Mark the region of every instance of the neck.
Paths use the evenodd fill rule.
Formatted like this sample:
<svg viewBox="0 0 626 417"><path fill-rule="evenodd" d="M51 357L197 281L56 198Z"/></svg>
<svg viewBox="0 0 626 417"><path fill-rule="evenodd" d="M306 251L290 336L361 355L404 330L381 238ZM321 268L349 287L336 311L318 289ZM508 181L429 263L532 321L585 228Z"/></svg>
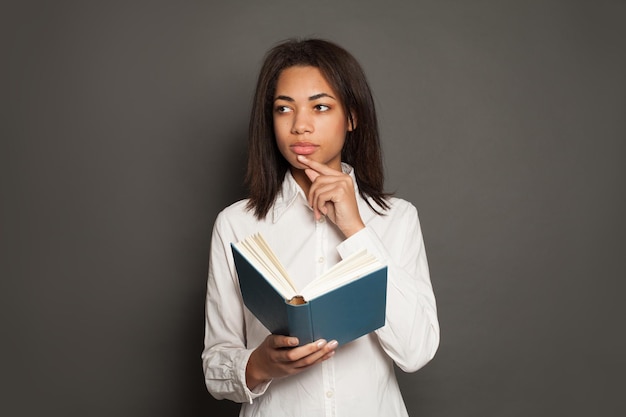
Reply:
<svg viewBox="0 0 626 417"><path fill-rule="evenodd" d="M306 196L308 196L309 191L311 186L311 182L304 170L291 167L290 171L297 184L300 186Z"/></svg>

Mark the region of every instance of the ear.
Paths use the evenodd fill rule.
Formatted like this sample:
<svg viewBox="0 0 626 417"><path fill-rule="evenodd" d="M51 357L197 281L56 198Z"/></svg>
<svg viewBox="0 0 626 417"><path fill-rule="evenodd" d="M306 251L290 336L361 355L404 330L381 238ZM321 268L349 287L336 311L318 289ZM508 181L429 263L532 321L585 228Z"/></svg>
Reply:
<svg viewBox="0 0 626 417"><path fill-rule="evenodd" d="M354 112L351 111L348 118L348 131L350 132L355 130L357 126L357 120L355 115Z"/></svg>

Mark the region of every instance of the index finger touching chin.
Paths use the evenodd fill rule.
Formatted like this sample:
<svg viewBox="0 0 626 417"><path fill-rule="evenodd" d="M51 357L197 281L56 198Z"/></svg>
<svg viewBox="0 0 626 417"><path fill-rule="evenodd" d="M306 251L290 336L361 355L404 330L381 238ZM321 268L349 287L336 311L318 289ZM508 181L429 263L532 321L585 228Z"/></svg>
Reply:
<svg viewBox="0 0 626 417"><path fill-rule="evenodd" d="M305 173L311 182L315 181L315 179L321 175L319 172L313 169L309 168L308 168L304 170L305 172Z"/></svg>
<svg viewBox="0 0 626 417"><path fill-rule="evenodd" d="M308 158L303 155L298 155L297 158L299 162L306 165L310 168L324 175L330 175L337 174L337 171L335 169L331 168L326 165Z"/></svg>

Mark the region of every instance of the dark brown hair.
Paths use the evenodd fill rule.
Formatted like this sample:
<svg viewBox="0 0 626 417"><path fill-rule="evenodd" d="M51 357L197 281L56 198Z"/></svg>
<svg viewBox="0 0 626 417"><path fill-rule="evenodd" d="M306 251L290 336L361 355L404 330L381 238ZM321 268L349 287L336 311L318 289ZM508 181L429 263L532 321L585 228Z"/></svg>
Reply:
<svg viewBox="0 0 626 417"><path fill-rule="evenodd" d="M280 190L289 165L277 147L273 123L273 101L278 78L282 70L295 66L312 66L318 68L339 97L345 112L353 123L352 116L356 119L357 128L347 132L345 142L342 150L341 161L353 165L359 192L363 198L371 197L382 210L390 208L386 200L389 195L383 191L384 176L378 126L373 98L363 70L355 58L343 48L331 42L318 39L307 40L289 40L277 45L266 54L258 79L252 109L249 127L248 156L246 183L249 193L248 209L253 209L257 218L263 219L273 204Z"/></svg>

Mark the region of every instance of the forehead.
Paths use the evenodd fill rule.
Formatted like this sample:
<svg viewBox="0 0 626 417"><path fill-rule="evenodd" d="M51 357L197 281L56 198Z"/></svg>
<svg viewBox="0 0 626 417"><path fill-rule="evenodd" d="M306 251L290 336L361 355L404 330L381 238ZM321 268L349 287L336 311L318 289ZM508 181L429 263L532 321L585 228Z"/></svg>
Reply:
<svg viewBox="0 0 626 417"><path fill-rule="evenodd" d="M336 93L330 84L319 69L319 68L311 66L293 66L282 70L279 75L276 86L275 96L282 95L303 95L308 96L321 93L325 93L337 97Z"/></svg>

